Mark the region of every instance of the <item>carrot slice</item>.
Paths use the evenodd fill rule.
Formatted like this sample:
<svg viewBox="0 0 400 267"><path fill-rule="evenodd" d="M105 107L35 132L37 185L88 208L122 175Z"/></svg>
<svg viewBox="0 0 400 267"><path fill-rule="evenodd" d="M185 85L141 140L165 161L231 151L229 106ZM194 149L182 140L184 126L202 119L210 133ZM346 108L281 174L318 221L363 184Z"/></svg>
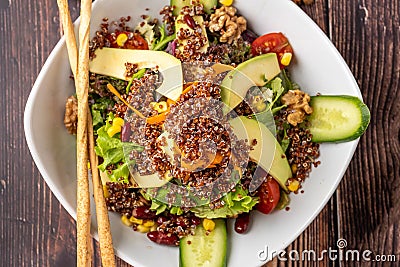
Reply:
<svg viewBox="0 0 400 267"><path fill-rule="evenodd" d="M218 152L217 152L213 161L211 164L212 165L217 165L222 162L223 158L221 154Z"/></svg>
<svg viewBox="0 0 400 267"><path fill-rule="evenodd" d="M148 124L157 124L164 123L164 122L166 118L166 113L168 112L166 112L150 117L147 118L146 121Z"/></svg>

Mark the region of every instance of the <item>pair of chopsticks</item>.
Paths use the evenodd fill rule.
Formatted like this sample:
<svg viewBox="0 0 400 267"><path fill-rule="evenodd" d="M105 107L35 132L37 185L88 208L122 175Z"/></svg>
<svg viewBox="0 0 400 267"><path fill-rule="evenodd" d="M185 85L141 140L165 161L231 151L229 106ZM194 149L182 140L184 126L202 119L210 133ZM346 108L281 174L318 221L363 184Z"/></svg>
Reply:
<svg viewBox="0 0 400 267"><path fill-rule="evenodd" d="M75 78L75 84L78 103L77 149L77 266L91 266L91 256L90 215L90 198L89 187L88 166L87 162L90 161L97 220L102 264L104 267L115 266L115 260L107 208L106 205L98 168L98 159L94 151L94 140L91 114L88 105L89 67L89 45L90 23L92 0L82 0L80 13L81 19L79 29L79 50L77 45L73 26L68 5L68 0L57 0L65 37L71 69Z"/></svg>

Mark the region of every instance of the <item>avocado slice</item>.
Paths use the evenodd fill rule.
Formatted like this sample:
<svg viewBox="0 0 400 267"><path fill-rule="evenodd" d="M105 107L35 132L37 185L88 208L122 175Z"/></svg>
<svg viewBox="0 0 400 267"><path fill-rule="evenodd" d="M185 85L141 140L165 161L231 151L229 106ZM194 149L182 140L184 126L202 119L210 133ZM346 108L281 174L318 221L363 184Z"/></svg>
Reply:
<svg viewBox="0 0 400 267"><path fill-rule="evenodd" d="M159 176L158 173L154 173L149 175L141 175L135 171L132 175L134 180L140 188L147 188L160 187L164 185L168 182L173 178L170 171L167 171L162 180ZM176 148L177 150L175 143L173 139L169 138L169 133L165 131L160 135L157 139L165 138L165 145L161 147L164 153L168 155L172 161L170 162L175 165L174 159L174 155L176 152Z"/></svg>
<svg viewBox="0 0 400 267"><path fill-rule="evenodd" d="M171 0L169 5L173 7L173 14L174 16L178 16L179 14L181 9L185 6L191 6L191 1L193 0ZM199 2L202 4L206 13L211 14L213 8L217 7L218 4L218 0L200 0Z"/></svg>
<svg viewBox="0 0 400 267"><path fill-rule="evenodd" d="M227 74L221 84L221 99L230 109L234 109L240 102L242 102L246 95L248 90L253 86L263 86L277 75L280 73L279 63L275 53L268 53L250 59L240 64L233 70Z"/></svg>
<svg viewBox="0 0 400 267"><path fill-rule="evenodd" d="M95 54L96 56L89 64L89 70L94 73L110 76L124 80L130 80L125 75L126 68L125 65L126 62L137 64L139 69L144 68L150 68L158 66L158 69L161 73L163 77L163 81L160 87L155 91L175 101L178 99L182 92L183 84L183 77L181 63L177 58L163 51L141 50L122 49L114 48L103 48L96 50Z"/></svg>
<svg viewBox="0 0 400 267"><path fill-rule="evenodd" d="M273 135L265 125L260 123L256 120L248 118L244 116L239 116L229 121L229 122L233 129L234 134L240 139L248 140L249 145L255 143L254 140L256 140L256 145L252 146L252 150L249 151L249 158L255 161L276 180L285 191L287 191L286 180L292 177L292 172L284 152L279 144Z"/></svg>
<svg viewBox="0 0 400 267"><path fill-rule="evenodd" d="M175 30L176 36L178 36L178 32L182 29L191 33L195 32L194 31L186 22L184 18L184 15L180 14L177 18L175 24ZM205 38L207 38L207 34L203 17L199 15L191 17L196 24L201 26L202 34ZM178 48L182 53L184 47L187 43L188 40L184 39L182 40L178 38L176 39L179 45ZM207 51L209 45L208 38L206 44L201 47L198 51L203 53Z"/></svg>

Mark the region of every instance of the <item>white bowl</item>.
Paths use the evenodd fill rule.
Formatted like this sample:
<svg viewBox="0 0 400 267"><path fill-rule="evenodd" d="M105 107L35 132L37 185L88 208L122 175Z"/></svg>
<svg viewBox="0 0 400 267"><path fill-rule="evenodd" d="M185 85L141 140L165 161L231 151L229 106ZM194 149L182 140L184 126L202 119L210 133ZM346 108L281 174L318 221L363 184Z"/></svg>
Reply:
<svg viewBox="0 0 400 267"><path fill-rule="evenodd" d="M69 213L76 219L76 148L75 137L68 134L63 124L64 104L67 97L74 93L74 87L71 79L66 47L64 38L62 38L49 57L39 75L30 95L25 109L24 124L27 142L35 162L43 177L55 195ZM274 0L236 0L234 4L243 15L248 19L250 27L259 34L275 31L283 32L289 39L295 51L295 59L290 69L293 79L307 92L312 95L319 92L323 94L346 94L361 97L360 91L349 69L343 59L327 37L303 11L290 1ZM259 253L268 248L268 257L275 251L285 248L307 227L318 214L332 195L341 179L350 161L359 140L357 140L346 143L321 145L320 166L312 171L311 175L304 184L304 194L291 195L290 211L277 211L270 215L262 215L256 211L249 233L242 235L235 233L230 222L229 231L228 266L259 266L266 262L259 259ZM164 267L178 266L178 248L161 246L149 241L146 236L123 226L117 214L110 214L112 233L116 254L129 263L135 266L159 266L161 261ZM138 21L141 14L147 14L158 17L158 12L168 1L112 0L97 0L94 4L93 9L91 35L93 35L104 17L114 20L131 14L134 23ZM93 215L93 233L96 237L95 218Z"/></svg>

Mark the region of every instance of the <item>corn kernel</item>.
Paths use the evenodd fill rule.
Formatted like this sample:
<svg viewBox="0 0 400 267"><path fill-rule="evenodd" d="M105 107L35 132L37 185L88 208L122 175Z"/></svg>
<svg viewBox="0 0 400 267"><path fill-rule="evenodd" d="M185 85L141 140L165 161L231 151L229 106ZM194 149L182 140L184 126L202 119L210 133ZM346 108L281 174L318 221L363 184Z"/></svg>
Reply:
<svg viewBox="0 0 400 267"><path fill-rule="evenodd" d="M118 126L122 127L124 124L124 119L120 118L121 117L117 117L113 119L112 125L114 126Z"/></svg>
<svg viewBox="0 0 400 267"><path fill-rule="evenodd" d="M116 41L117 45L121 47L124 46L125 42L128 40L128 36L124 33L122 33L117 36Z"/></svg>
<svg viewBox="0 0 400 267"><path fill-rule="evenodd" d="M107 134L111 137L112 137L116 134L120 132L121 132L122 127L118 125L113 125L107 130Z"/></svg>
<svg viewBox="0 0 400 267"><path fill-rule="evenodd" d="M138 231L142 233L146 233L150 231L150 228L143 225L138 225L137 228Z"/></svg>
<svg viewBox="0 0 400 267"><path fill-rule="evenodd" d="M103 185L103 194L106 199L107 197L108 199L109 195L108 189L106 185Z"/></svg>
<svg viewBox="0 0 400 267"><path fill-rule="evenodd" d="M266 110L267 106L265 102L262 102L258 104L255 106L255 108L257 112L261 112L265 110Z"/></svg>
<svg viewBox="0 0 400 267"><path fill-rule="evenodd" d="M122 223L127 226L129 227L132 226L132 222L130 222L130 221L127 217L126 215L123 215L121 218Z"/></svg>
<svg viewBox="0 0 400 267"><path fill-rule="evenodd" d="M288 189L293 192L297 191L298 190L300 185L299 181L292 179L289 182Z"/></svg>
<svg viewBox="0 0 400 267"><path fill-rule="evenodd" d="M288 52L284 53L281 59L281 64L285 66L288 66L290 63L292 58L292 54L293 53Z"/></svg>
<svg viewBox="0 0 400 267"><path fill-rule="evenodd" d="M150 104L153 108L155 110L159 113L163 113L167 111L168 110L168 106L166 102L164 101L160 101L162 102L157 102L155 103L153 102Z"/></svg>
<svg viewBox="0 0 400 267"><path fill-rule="evenodd" d="M223 5L227 6L231 6L233 2L233 0L220 0L219 2Z"/></svg>
<svg viewBox="0 0 400 267"><path fill-rule="evenodd" d="M150 232L158 230L157 229L158 225L156 224L155 223L152 227L151 225Z"/></svg>
<svg viewBox="0 0 400 267"><path fill-rule="evenodd" d="M141 225L142 223L143 225L143 219L138 219L133 216L131 216L129 220L130 220L130 222Z"/></svg>
<svg viewBox="0 0 400 267"><path fill-rule="evenodd" d="M205 218L203 221L203 226L205 230L209 231L213 231L215 227L215 222L214 224L213 220Z"/></svg>
<svg viewBox="0 0 400 267"><path fill-rule="evenodd" d="M147 227L151 227L155 225L155 222L151 220L147 220L143 222L143 226Z"/></svg>

